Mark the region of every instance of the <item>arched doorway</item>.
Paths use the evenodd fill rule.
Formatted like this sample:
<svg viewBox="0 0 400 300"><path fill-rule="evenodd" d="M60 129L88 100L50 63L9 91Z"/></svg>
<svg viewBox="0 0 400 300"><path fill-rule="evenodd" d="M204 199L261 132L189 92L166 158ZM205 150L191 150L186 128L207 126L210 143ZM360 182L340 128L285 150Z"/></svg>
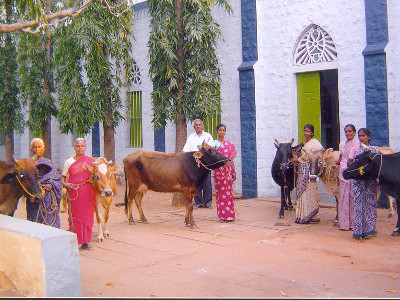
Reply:
<svg viewBox="0 0 400 300"><path fill-rule="evenodd" d="M338 72L335 65L330 63L337 60L337 54L335 45L332 39L328 33L318 25L310 24L303 32L298 41L294 54L294 64L297 68L296 74L297 92L298 132L299 142L303 141L302 127L308 123L315 125L315 137L319 140L325 148L333 147L337 151L340 141L339 114L338 83ZM309 65L313 65L311 69Z"/></svg>

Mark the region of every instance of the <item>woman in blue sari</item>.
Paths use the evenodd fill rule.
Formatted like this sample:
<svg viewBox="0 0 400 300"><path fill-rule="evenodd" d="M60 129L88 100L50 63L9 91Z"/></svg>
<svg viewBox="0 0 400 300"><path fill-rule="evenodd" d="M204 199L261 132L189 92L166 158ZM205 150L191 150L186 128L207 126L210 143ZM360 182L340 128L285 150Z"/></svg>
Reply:
<svg viewBox="0 0 400 300"><path fill-rule="evenodd" d="M377 217L377 195L378 185L375 179L368 179L364 180L353 180L354 204L354 226L353 237L356 239L368 239L374 237L377 233L376 229ZM360 143L364 144L365 146L361 145L358 149L354 149L349 155L349 159L352 160L358 155L364 152L366 145L374 153L380 153L377 146L371 146L370 143L371 136L370 131L366 128L360 128L358 131L358 136Z"/></svg>

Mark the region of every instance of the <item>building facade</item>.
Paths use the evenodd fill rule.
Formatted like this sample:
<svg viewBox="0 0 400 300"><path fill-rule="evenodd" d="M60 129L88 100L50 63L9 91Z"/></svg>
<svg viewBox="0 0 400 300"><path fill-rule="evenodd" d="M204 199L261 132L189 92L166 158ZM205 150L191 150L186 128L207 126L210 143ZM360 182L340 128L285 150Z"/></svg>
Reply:
<svg viewBox="0 0 400 300"><path fill-rule="evenodd" d="M220 40L217 49L221 74L221 120L227 127L227 137L238 149L236 164L238 177L234 189L246 198L271 195L276 197L279 191L271 176L271 167L275 154L274 139L285 143L295 138L294 144L302 142L302 126L306 123L312 123L316 128L316 137L322 141L324 147L338 148L339 142L344 139L343 127L350 122L357 127L369 127L373 135L372 143L376 145L388 145L400 151L400 130L397 125L397 117L400 113L400 54L400 0L283 0L279 1L261 0L229 0L234 12L229 14L217 7L212 12L221 27L224 39ZM150 19L146 0L135 4L135 15L133 51L136 66L132 73L135 84L131 90L121 92L126 104L124 108L125 119L116 130L116 163L120 164L126 155L138 149L150 149L173 152L175 148L175 129L173 124L168 124L165 130L154 130L152 122L151 92L153 86L148 76L147 43L150 32ZM52 160L61 169L66 158L73 154L73 136L61 134L56 120L52 120ZM104 153L102 126L87 136L88 152L97 155ZM32 137L27 132L13 136L16 158L29 156L29 142ZM192 124L188 124L188 134L194 132ZM0 147L0 155L4 158L4 147Z"/></svg>

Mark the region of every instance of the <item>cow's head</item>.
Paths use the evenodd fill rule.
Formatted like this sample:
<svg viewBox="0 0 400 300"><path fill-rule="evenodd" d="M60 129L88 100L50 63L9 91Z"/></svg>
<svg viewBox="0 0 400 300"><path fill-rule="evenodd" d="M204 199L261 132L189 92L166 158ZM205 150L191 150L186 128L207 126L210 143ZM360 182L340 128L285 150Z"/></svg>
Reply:
<svg viewBox="0 0 400 300"><path fill-rule="evenodd" d="M310 166L309 171L309 180L312 181L319 181L318 177L322 174L327 164L326 159L330 156L333 151L332 147L328 149L324 151L325 150L313 151L311 152L306 149L302 149L302 155L299 159L300 162L304 163L309 162Z"/></svg>
<svg viewBox="0 0 400 300"><path fill-rule="evenodd" d="M112 165L112 161L107 161L104 157L100 157L94 162L92 166L85 163L83 164L83 168L91 173L91 179L95 188L100 192L103 197L109 197L113 195L112 177L116 175L113 175L121 169L121 167L117 165Z"/></svg>
<svg viewBox="0 0 400 300"><path fill-rule="evenodd" d="M356 156L353 162L349 165L347 169L343 171L343 177L346 179L357 179L357 180L369 178L377 178L378 176L381 161L380 158L380 154L373 153L370 148L362 144L364 148L364 152Z"/></svg>
<svg viewBox="0 0 400 300"><path fill-rule="evenodd" d="M0 184L12 184L18 187L23 193L23 194L33 202L35 198L42 200L44 193L38 181L39 177L44 175L51 171L51 167L45 164L41 164L35 165L34 160L30 159L20 159L10 164L6 164L11 168L0 180Z"/></svg>
<svg viewBox="0 0 400 300"><path fill-rule="evenodd" d="M280 172L284 177L286 173L286 172L291 165L290 159L292 159L295 153L300 151L303 145L301 144L294 147L292 147L292 145L294 141L294 139L289 143L280 143L276 138L274 144L277 149L276 156L278 157L280 164Z"/></svg>
<svg viewBox="0 0 400 300"><path fill-rule="evenodd" d="M203 167L214 170L219 168L228 163L232 160L219 152L218 152L216 148L207 144L203 142L201 146L198 146L199 151L196 151L193 155L193 156L196 160L198 162L198 166L202 165Z"/></svg>

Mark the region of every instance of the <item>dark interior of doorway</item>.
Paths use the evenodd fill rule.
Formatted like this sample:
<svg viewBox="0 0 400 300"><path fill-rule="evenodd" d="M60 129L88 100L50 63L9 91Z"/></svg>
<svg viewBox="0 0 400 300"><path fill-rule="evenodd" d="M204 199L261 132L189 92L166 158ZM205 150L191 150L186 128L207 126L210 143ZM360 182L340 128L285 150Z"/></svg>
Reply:
<svg viewBox="0 0 400 300"><path fill-rule="evenodd" d="M340 141L339 114L338 87L338 75L337 69L332 70L320 71L320 79L321 113L321 142L325 149L329 148L333 148L333 150L338 150Z"/></svg>

